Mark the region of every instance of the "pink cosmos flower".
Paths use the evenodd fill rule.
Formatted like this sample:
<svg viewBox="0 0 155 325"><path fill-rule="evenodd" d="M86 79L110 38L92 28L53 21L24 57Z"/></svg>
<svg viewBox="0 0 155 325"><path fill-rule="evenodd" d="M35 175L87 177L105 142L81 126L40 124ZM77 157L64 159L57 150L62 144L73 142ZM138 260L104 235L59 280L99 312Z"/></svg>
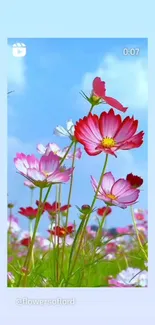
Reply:
<svg viewBox="0 0 155 325"><path fill-rule="evenodd" d="M102 181L102 183L99 189L97 196L98 199L103 200L106 204L111 205L119 206L121 208L126 208L136 202L139 196L140 191L137 189L133 189L129 183L129 182L124 179L120 179L116 181L114 177L111 172L108 172L104 174ZM95 179L91 176L91 182L95 192L97 191L98 184Z"/></svg>
<svg viewBox="0 0 155 325"><path fill-rule="evenodd" d="M48 187L50 184L55 183L60 183L67 182L70 178L70 177L73 172L73 168L65 169L66 168L60 166L60 158L52 152L51 152L47 155L43 155L39 161L34 155L26 155L22 153L17 153L16 157L14 160L15 165L20 174L27 178L30 181L36 186L41 188Z"/></svg>
<svg viewBox="0 0 155 325"><path fill-rule="evenodd" d="M77 122L75 128L75 137L77 141L83 144L85 150L89 155L94 156L99 154L103 152L116 156L116 151L121 150L127 150L140 147L142 145L144 132L142 131L136 134L135 135L138 125L138 120L134 120L134 118L126 117L123 121L120 115L115 115L113 109L108 112L104 112L99 116L90 114Z"/></svg>
<svg viewBox="0 0 155 325"><path fill-rule="evenodd" d="M52 152L61 158L63 158L65 155L69 147L65 147L63 150L61 149L60 148L57 144L54 143L50 143L45 146L43 144L39 144L37 145L37 149L40 154L45 155L43 154L47 155L51 152ZM76 151L75 156L76 159L80 159L82 155L82 151L79 147ZM73 153L68 153L66 157L66 159L72 159L73 157Z"/></svg>

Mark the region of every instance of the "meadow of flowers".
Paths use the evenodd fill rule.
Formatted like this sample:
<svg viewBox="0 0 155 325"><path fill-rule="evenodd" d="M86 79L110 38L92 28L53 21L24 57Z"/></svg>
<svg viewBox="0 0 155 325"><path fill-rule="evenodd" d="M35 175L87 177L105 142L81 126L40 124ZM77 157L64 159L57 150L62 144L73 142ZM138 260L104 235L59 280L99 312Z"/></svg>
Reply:
<svg viewBox="0 0 155 325"><path fill-rule="evenodd" d="M27 155L18 152L13 162L18 173L17 177L23 177L23 182L29 189L32 195L36 188L39 188L39 196L37 201L26 207L19 207L18 213L24 218L29 218L29 229L22 231L18 219L14 214L14 205L8 201L8 271L7 275L9 287L148 287L148 272L147 211L134 208L134 204L138 202L143 181L140 175L133 175L131 170L124 180L120 174L120 179L115 179L113 172L108 170L108 157L113 155L113 160L119 159L119 151L137 149L143 145L144 131L138 131L138 120L128 116L121 117L116 111L121 111L125 114L128 109L115 99L106 95L106 84L97 76L93 81L90 95L81 92L82 97L90 103L90 108L87 116L82 117L75 123L69 120L66 127L57 126L54 131L55 135L68 138L68 147L61 148L55 143L51 142L46 145L38 143L36 149L40 156L40 160L33 155ZM95 179L90 170L90 184L94 193L92 201L85 205L85 197L81 207L76 207L79 214L79 222L70 222L70 215L72 207L72 192L76 165L82 157L82 151L86 152L89 157L99 155L104 162L99 179ZM105 225L107 217L112 216L114 205L119 209L130 209L131 217L131 224L123 228L106 229ZM46 238L40 235L39 231L40 221L47 213L49 217L49 225ZM62 206L62 192L63 184L69 182L68 201ZM109 111L104 110L99 117L97 114L97 105L109 104ZM89 225L92 217L96 219L96 224ZM49 202L49 195L52 188L53 200ZM97 206L100 200L102 207Z"/></svg>

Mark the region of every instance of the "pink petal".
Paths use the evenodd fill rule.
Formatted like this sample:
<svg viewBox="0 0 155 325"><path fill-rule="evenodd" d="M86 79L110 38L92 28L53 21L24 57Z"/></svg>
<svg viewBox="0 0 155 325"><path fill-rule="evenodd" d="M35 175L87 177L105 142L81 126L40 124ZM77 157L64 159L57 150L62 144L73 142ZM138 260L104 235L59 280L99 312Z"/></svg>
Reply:
<svg viewBox="0 0 155 325"><path fill-rule="evenodd" d="M117 201L120 203L123 203L127 205L130 205L137 201L137 200L139 196L140 191L137 189L132 189L127 191L120 197L119 197Z"/></svg>
<svg viewBox="0 0 155 325"><path fill-rule="evenodd" d="M102 190L106 193L110 193L111 191L111 189L113 185L115 182L115 180L111 172L108 172L104 174L102 181L102 186L101 184Z"/></svg>
<svg viewBox="0 0 155 325"><path fill-rule="evenodd" d="M43 155L40 160L39 167L40 172L44 172L51 173L55 171L58 167L60 163L60 158L52 152L51 152L47 155Z"/></svg>
<svg viewBox="0 0 155 325"><path fill-rule="evenodd" d="M105 95L106 90L105 86L105 82L100 80L102 79L98 77L96 77L93 81L93 93L97 96L101 98L103 98Z"/></svg>
<svg viewBox="0 0 155 325"><path fill-rule="evenodd" d="M116 181L115 184L113 184L111 191L111 192L114 196L119 197L124 194L127 190L131 189L131 185L124 179L120 179Z"/></svg>
<svg viewBox="0 0 155 325"><path fill-rule="evenodd" d="M111 202L109 201L111 200L106 197L106 193L104 191L100 185L100 187L98 191L97 198L107 202ZM91 176L91 183L95 192L96 192L98 187L98 183L97 182L93 176Z"/></svg>
<svg viewBox="0 0 155 325"><path fill-rule="evenodd" d="M120 102L115 99L114 98L105 96L104 98L102 97L108 105L112 106L112 107L117 109L123 112L127 112L125 111L129 108L123 106Z"/></svg>
<svg viewBox="0 0 155 325"><path fill-rule="evenodd" d="M46 178L44 174L39 171L38 171L35 169L28 169L27 174L29 178L33 181L33 180L36 181L44 181Z"/></svg>
<svg viewBox="0 0 155 325"><path fill-rule="evenodd" d="M113 109L111 109L108 113L104 112L100 115L99 124L100 130L103 138L107 137L112 138L114 137L116 132L120 126L121 124L121 116L119 115L115 115Z"/></svg>
<svg viewBox="0 0 155 325"><path fill-rule="evenodd" d="M39 167L39 160L33 155L28 155L27 158L27 162L29 166L28 168L34 169L32 168L38 169Z"/></svg>
<svg viewBox="0 0 155 325"><path fill-rule="evenodd" d="M18 158L14 158L14 162L17 169L17 170L25 175L27 174L27 169L25 165L22 160Z"/></svg>
<svg viewBox="0 0 155 325"><path fill-rule="evenodd" d="M126 117L122 123L120 127L117 131L115 135L115 139L117 143L120 142L126 141L132 137L135 133L137 129L138 125L138 120L134 120L134 118Z"/></svg>
<svg viewBox="0 0 155 325"><path fill-rule="evenodd" d="M71 174L72 174L74 169L73 168L69 168L71 169L68 169L63 172L59 170L57 170L51 175L47 178L47 181L54 183L63 183L69 181Z"/></svg>
<svg viewBox="0 0 155 325"><path fill-rule="evenodd" d="M132 138L125 143L119 146L120 149L124 150L128 150L133 148L137 148L141 146L143 142L143 140L144 132L142 131L140 132L132 137Z"/></svg>

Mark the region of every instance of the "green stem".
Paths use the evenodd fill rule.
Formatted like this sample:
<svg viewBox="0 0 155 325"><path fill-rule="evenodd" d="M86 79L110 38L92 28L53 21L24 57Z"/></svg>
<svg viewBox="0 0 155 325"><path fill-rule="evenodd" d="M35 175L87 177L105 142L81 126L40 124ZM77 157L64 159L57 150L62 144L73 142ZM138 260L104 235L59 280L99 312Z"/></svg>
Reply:
<svg viewBox="0 0 155 325"><path fill-rule="evenodd" d="M130 208L132 217L133 223L137 238L140 248L144 255L147 261L148 261L148 258L146 253L144 249L140 239L138 230L136 224L136 220L135 222L133 207L131 206Z"/></svg>
<svg viewBox="0 0 155 325"><path fill-rule="evenodd" d="M59 237L58 235L57 249L57 253L56 266L57 281L57 285L59 282L59 252L60 254L59 247ZM58 204L60 207L61 201L61 184L59 184L58 194L58 198L57 202L58 200ZM60 227L60 208L59 206L58 213L58 227Z"/></svg>
<svg viewBox="0 0 155 325"><path fill-rule="evenodd" d="M94 105L92 105L89 111L88 115L92 112Z"/></svg>
<svg viewBox="0 0 155 325"><path fill-rule="evenodd" d="M94 241L94 247L92 259L91 258L92 262L93 262L95 258L96 253L96 249L100 240L102 236L103 226L105 225L106 215L106 209L104 213L98 229L95 240ZM90 267L88 270L88 278L87 278L89 282Z"/></svg>
<svg viewBox="0 0 155 325"><path fill-rule="evenodd" d="M68 199L67 206L68 204L67 214L66 219L65 226L66 228L68 224L69 214L69 204L70 206L72 192L73 184L74 173L72 173L70 181L70 185ZM61 270L61 274L63 271L63 265L64 261L65 249L66 239L66 235L64 238L62 252ZM77 144L75 141L73 155L72 164L71 168L74 168L75 162L76 150Z"/></svg>
<svg viewBox="0 0 155 325"><path fill-rule="evenodd" d="M73 271L78 257L82 242L85 232L86 227L89 221L89 219L95 204L97 198L98 192L102 183L103 177L104 176L107 165L108 159L108 154L106 154L106 156L104 164L100 178L97 189L94 196L90 209L90 212L86 215L85 219L86 218L84 223L83 228L81 231L81 238L80 238L78 247L76 256L75 257L71 270L70 269L70 264L69 266L68 275L69 277L71 273L72 274ZM72 258L73 251L71 251L71 256ZM76 239L77 241L77 236Z"/></svg>
<svg viewBox="0 0 155 325"><path fill-rule="evenodd" d="M32 239L33 233L33 220L29 219L29 231L31 239ZM31 190L30 188L30 205L32 208L33 202L33 189L34 191L33 187ZM32 266L34 269L34 252L32 249Z"/></svg>
<svg viewBox="0 0 155 325"><path fill-rule="evenodd" d="M39 203L38 212L36 218L35 224L34 227L33 234L29 249L24 265L24 269L25 267L26 269L25 275L23 281L23 286L26 287L27 278L30 264L31 263L32 253L34 245L36 234L40 220L42 212L42 194L43 190L44 189L40 188L40 192Z"/></svg>
<svg viewBox="0 0 155 325"><path fill-rule="evenodd" d="M37 229L40 221L41 215L43 211L43 205L40 205L40 208L38 208L38 213L36 217L36 221L35 223L33 235L31 243L25 261L23 268L25 268L29 262L29 256L31 255L33 246L32 244L35 239L35 237L34 233L36 234ZM63 158L62 158L60 162L60 166L61 166L69 152L75 141L73 140L70 145ZM47 200L49 194L51 190L53 184L49 184L51 185L49 186L44 199L42 203L44 204ZM42 191L43 189L41 187L40 192L40 197L39 202L41 202L42 196ZM20 285L22 277L23 279L23 274L22 273L18 283L18 288ZM26 271L26 276L24 282L24 286L26 286L27 277L27 273Z"/></svg>
<svg viewBox="0 0 155 325"><path fill-rule="evenodd" d="M70 150L75 142L75 140L73 140L67 150L64 156L61 160L60 165L60 167L66 158Z"/></svg>

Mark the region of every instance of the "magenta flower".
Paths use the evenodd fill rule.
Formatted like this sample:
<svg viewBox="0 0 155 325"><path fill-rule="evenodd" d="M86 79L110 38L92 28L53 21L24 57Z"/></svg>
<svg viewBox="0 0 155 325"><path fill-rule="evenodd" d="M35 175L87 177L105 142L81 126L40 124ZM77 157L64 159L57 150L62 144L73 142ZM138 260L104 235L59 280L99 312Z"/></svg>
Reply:
<svg viewBox="0 0 155 325"><path fill-rule="evenodd" d="M111 205L117 206L121 208L126 208L136 202L139 196L140 191L138 189L132 188L128 181L124 179L120 179L116 181L115 180L111 172L109 172L104 174L102 181L102 183L99 189L97 196L98 199L103 200L106 204ZM95 192L97 191L98 184L95 179L91 176L91 178L92 182L91 182Z"/></svg>
<svg viewBox="0 0 155 325"><path fill-rule="evenodd" d="M114 155L116 158L116 152L119 150L128 150L138 148L142 145L143 141L144 132L143 131L136 133L138 126L138 120L134 120L134 117L130 118L129 116L122 120L121 116L114 114L113 108L108 112L102 112L100 116L90 114L77 122L75 126L75 136L76 140L84 146L84 148L88 155L93 156L103 153Z"/></svg>
<svg viewBox="0 0 155 325"><path fill-rule="evenodd" d="M60 165L60 157L59 157L52 152L51 152L47 155L43 155L39 161L34 155L26 155L22 153L17 153L16 158L14 158L14 162L17 169L19 173L25 177L30 181L36 186L42 188L47 187L51 184L55 183L63 183L68 181L73 171L73 168L71 168L67 169L61 166Z"/></svg>

